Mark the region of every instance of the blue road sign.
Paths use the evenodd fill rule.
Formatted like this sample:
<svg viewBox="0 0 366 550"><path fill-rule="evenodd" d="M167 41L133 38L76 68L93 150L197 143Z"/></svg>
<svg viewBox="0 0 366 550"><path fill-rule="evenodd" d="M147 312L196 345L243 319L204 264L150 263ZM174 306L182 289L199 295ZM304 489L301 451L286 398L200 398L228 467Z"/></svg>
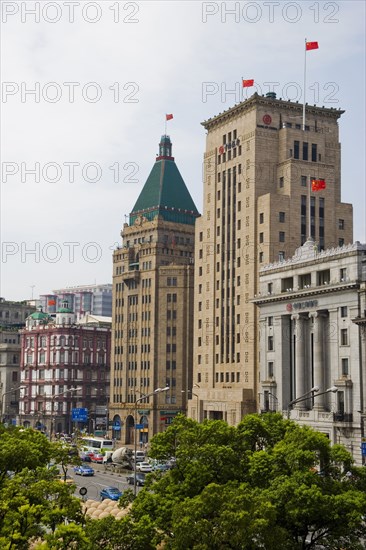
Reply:
<svg viewBox="0 0 366 550"><path fill-rule="evenodd" d="M72 421L77 422L86 422L88 419L88 409L84 408L73 408L72 411Z"/></svg>
<svg viewBox="0 0 366 550"><path fill-rule="evenodd" d="M362 442L361 447L362 452L362 456L366 456L366 442Z"/></svg>
<svg viewBox="0 0 366 550"><path fill-rule="evenodd" d="M135 429L142 429L144 428L144 424L136 424L135 427Z"/></svg>

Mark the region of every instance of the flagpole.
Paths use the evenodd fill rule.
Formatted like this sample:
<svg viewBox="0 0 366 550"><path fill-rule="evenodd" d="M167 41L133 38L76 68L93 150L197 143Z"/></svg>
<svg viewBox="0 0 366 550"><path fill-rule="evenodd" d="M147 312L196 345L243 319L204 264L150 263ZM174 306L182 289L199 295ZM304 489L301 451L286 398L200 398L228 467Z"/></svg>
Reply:
<svg viewBox="0 0 366 550"><path fill-rule="evenodd" d="M310 192L311 188L311 177L312 176L308 175L308 223L309 227L308 232L308 239L309 241L312 240L311 231L311 196Z"/></svg>
<svg viewBox="0 0 366 550"><path fill-rule="evenodd" d="M165 115L165 135L167 135L167 120Z"/></svg>
<svg viewBox="0 0 366 550"><path fill-rule="evenodd" d="M304 62L304 80L303 99L303 131L305 131L305 111L306 91L306 48L307 40L305 37L305 43Z"/></svg>

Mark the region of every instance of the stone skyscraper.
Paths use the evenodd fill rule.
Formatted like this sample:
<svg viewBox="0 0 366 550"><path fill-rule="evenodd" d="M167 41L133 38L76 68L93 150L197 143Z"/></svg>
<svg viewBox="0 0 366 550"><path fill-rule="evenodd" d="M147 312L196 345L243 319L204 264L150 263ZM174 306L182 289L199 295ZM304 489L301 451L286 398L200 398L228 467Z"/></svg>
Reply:
<svg viewBox="0 0 366 550"><path fill-rule="evenodd" d="M352 206L341 202L340 162L341 156L338 129L338 120L344 110L306 106L306 128L302 130L302 104L276 99L274 92L264 97L257 94L212 118L202 123L207 133L204 184L204 212L196 224L195 279L194 383L202 418L225 419L230 425L239 422L244 414L258 410L259 376L259 329L257 308L251 301L259 291L258 272L262 265L279 260L286 261L310 235L320 249L351 243L353 236ZM309 194L309 182L311 178L326 180L326 190ZM194 417L196 398L189 401L189 414Z"/></svg>
<svg viewBox="0 0 366 550"><path fill-rule="evenodd" d="M110 408L113 436L128 444L134 441L135 425L141 425L137 436L143 444L155 433L163 430L173 419L177 413L186 410L188 391L192 387L193 297L194 285L193 281L194 231L196 219L199 214L172 156L170 137L164 134L159 145L159 155L130 215L129 224L125 223L121 233L123 241L122 246L113 253L113 322ZM169 391L140 400L145 395L169 385Z"/></svg>

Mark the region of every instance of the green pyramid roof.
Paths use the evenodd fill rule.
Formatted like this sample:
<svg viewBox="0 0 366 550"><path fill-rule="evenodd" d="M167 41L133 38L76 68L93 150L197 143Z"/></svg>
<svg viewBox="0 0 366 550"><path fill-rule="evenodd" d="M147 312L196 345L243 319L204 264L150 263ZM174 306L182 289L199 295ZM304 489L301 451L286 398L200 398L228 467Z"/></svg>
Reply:
<svg viewBox="0 0 366 550"><path fill-rule="evenodd" d="M195 218L200 215L196 207L174 160L171 154L171 145L169 136L163 136L160 145L160 155L157 159L130 215L130 226L134 223L137 217L141 215L149 220L153 220L158 214L165 220L178 223L195 224Z"/></svg>
<svg viewBox="0 0 366 550"><path fill-rule="evenodd" d="M35 320L43 320L52 319L52 318L49 314L45 313L42 311L38 311L31 314L30 317Z"/></svg>

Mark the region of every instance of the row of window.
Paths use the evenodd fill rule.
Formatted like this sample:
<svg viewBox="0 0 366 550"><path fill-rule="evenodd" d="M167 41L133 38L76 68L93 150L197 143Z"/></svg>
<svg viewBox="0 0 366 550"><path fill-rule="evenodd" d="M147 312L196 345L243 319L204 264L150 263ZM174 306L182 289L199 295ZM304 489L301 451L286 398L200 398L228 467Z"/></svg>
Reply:
<svg viewBox="0 0 366 550"><path fill-rule="evenodd" d="M329 268L325 270L318 271L314 274L315 276L315 282L316 286L319 286L331 284L331 273ZM297 283L296 285L297 289L303 289L308 288L312 286L312 273L305 273L297 277ZM286 277L281 280L281 292L286 292L293 291L295 287L294 277ZM339 268L339 282L345 282L347 279L347 268ZM267 288L269 294L271 294L273 290L273 283L268 283Z"/></svg>
<svg viewBox="0 0 366 550"><path fill-rule="evenodd" d="M347 376L350 374L349 369L349 358L341 358L341 375L343 376ZM267 375L268 379L274 378L274 362L270 360L267 364Z"/></svg>
<svg viewBox="0 0 366 550"><path fill-rule="evenodd" d="M49 359L50 364L58 364L79 363L79 358L83 364L90 364L94 362L100 365L105 363L106 359L106 354L103 352L98 354L94 358L94 354L86 353L82 354L79 356L78 352L70 353L62 351L57 355L57 352L53 352ZM42 364L46 363L46 354L43 350L38 355L38 363ZM26 364L31 365L34 360L34 353L26 353Z"/></svg>
<svg viewBox="0 0 366 550"><path fill-rule="evenodd" d="M69 337L63 336L48 336L40 336L38 339L38 345L43 348L47 347L49 343L54 346L72 346L77 347L82 343L83 348L93 348L95 343L97 348L105 348L106 344L106 340L104 339L97 338L96 341L92 338L82 338L82 339L77 336L67 336ZM25 344L27 348L35 348L35 337L26 337Z"/></svg>
<svg viewBox="0 0 366 550"><path fill-rule="evenodd" d="M348 346L349 344L349 338L348 329L340 329L340 345L343 346ZM267 335L267 351L274 351L274 337L273 335L269 335L268 337Z"/></svg>
<svg viewBox="0 0 366 550"><path fill-rule="evenodd" d="M237 352L235 356L235 353L232 354L231 359L229 356L223 357L223 354L221 354L221 362L219 354L215 354L215 363L217 364L227 362L225 363L234 362L240 363L241 358L240 356L240 352ZM200 366L202 363L202 355L200 354L198 355L197 356L197 361ZM249 353L245 351L245 362L249 362ZM208 364L208 356L206 353L205 359L205 363Z"/></svg>

